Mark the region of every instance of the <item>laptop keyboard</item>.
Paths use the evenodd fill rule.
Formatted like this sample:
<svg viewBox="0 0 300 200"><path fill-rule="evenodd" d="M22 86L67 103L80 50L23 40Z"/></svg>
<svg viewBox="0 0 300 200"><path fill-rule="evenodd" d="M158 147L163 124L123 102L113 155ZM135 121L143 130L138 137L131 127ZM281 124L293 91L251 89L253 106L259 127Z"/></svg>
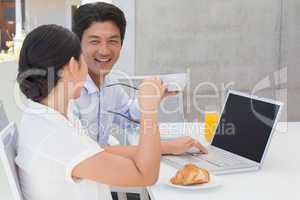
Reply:
<svg viewBox="0 0 300 200"><path fill-rule="evenodd" d="M168 164L176 168L180 168L184 165L189 163L193 163L199 166L207 169L210 171L216 172L220 169L234 169L241 168L250 167L253 165L243 159L225 152L214 149L207 154L200 154L186 153L185 155L177 156L163 156L163 161L164 161Z"/></svg>
<svg viewBox="0 0 300 200"><path fill-rule="evenodd" d="M180 168L184 166L184 165L189 163L193 163L199 166L200 167L205 168L210 170L214 170L218 168L217 166L206 161L201 159L196 158L195 156L189 155L186 155L182 156L163 156L163 161L168 164L176 168Z"/></svg>
<svg viewBox="0 0 300 200"><path fill-rule="evenodd" d="M229 154L219 152L215 152L204 155L199 154L193 156L198 159L204 160L219 167L227 167L238 166L247 165L247 163L241 159L238 158Z"/></svg>

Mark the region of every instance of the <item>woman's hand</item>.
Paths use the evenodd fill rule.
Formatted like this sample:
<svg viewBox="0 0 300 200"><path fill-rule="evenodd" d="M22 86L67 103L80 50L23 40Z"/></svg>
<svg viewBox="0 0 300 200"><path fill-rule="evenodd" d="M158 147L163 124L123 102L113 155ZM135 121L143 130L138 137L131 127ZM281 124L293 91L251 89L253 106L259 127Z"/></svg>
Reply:
<svg viewBox="0 0 300 200"><path fill-rule="evenodd" d="M163 97L165 96L166 92L166 86L162 84L162 82L159 77L149 77L151 78L146 78L140 86L139 88L139 92L138 96L139 104L140 111L143 113L152 112L156 112L158 108Z"/></svg>
<svg viewBox="0 0 300 200"><path fill-rule="evenodd" d="M177 155L182 154L186 152L193 147L197 148L199 151L199 153L203 153L206 154L208 153L205 147L199 143L196 139L194 139L191 137L182 137L174 140L168 141L162 143L162 154L172 154Z"/></svg>

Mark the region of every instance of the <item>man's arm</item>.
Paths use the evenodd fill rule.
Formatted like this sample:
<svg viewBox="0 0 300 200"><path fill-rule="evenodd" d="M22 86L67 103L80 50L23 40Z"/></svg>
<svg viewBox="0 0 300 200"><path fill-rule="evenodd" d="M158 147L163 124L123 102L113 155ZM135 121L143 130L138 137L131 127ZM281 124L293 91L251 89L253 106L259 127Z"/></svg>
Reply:
<svg viewBox="0 0 300 200"><path fill-rule="evenodd" d="M163 141L159 144L161 144L161 153L162 155L171 154L181 154L189 150L190 148L194 147L198 149L200 153L207 153L207 150L199 142L194 139L190 137L182 137L177 139L169 141ZM131 159L136 155L138 147L136 146L107 146L109 147L104 147L104 148L107 152L119 155L127 158L131 158Z"/></svg>

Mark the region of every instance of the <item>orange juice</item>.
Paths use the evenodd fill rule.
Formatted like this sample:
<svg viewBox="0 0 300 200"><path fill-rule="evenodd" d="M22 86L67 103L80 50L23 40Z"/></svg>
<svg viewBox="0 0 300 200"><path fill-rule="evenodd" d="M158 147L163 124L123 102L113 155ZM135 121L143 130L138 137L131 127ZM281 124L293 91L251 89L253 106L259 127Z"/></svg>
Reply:
<svg viewBox="0 0 300 200"><path fill-rule="evenodd" d="M219 113L217 112L205 112L205 125L204 134L205 138L208 143L211 143L212 140L217 127L217 123L219 119Z"/></svg>

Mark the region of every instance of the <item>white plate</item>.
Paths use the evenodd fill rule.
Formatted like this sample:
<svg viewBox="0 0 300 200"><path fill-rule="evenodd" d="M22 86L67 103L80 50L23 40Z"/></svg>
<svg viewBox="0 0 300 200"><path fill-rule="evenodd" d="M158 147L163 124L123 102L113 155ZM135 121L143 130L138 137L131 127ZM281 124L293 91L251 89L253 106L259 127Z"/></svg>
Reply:
<svg viewBox="0 0 300 200"><path fill-rule="evenodd" d="M166 184L169 185L169 186L182 189L193 190L208 189L217 187L221 186L221 184L219 178L215 176L211 175L210 176L210 181L209 183L201 184L186 186L171 184L173 183L169 182Z"/></svg>

